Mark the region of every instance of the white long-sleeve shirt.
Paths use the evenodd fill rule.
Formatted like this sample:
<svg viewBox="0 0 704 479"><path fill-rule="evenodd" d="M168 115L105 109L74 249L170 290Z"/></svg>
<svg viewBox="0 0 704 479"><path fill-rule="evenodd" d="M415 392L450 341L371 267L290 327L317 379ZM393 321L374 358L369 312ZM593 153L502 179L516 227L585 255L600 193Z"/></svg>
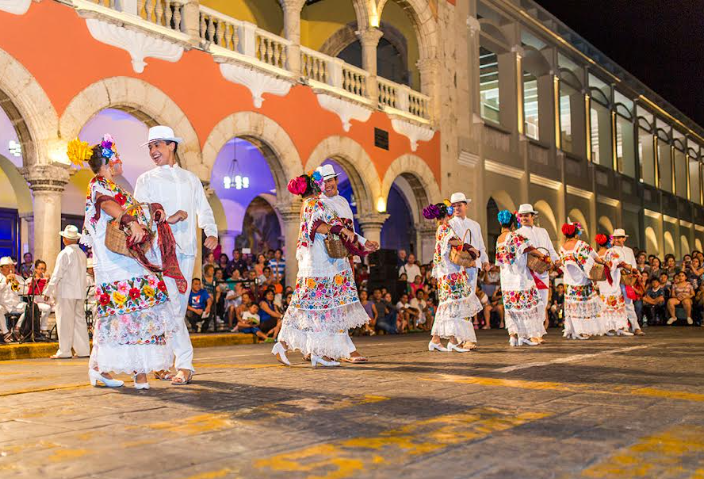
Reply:
<svg viewBox="0 0 704 479"><path fill-rule="evenodd" d="M339 194L333 197L327 197L324 193L320 197L324 204L335 212L337 216L343 219L349 220L349 228L358 235L357 237L361 245L364 246L367 240L356 231L354 231L354 216L347 200Z"/></svg>
<svg viewBox="0 0 704 479"><path fill-rule="evenodd" d="M478 267L489 261L487 252L481 229L481 227L478 222L466 217L462 218L455 216L449 222L450 225L455 233L460 239L464 238L464 241L478 250L480 254Z"/></svg>
<svg viewBox="0 0 704 479"><path fill-rule="evenodd" d="M616 251L620 258L620 260L628 264L633 268L637 268L637 264L633 250L629 247L625 246L613 246L612 249Z"/></svg>
<svg viewBox="0 0 704 479"><path fill-rule="evenodd" d="M6 276L0 273L0 308L5 310L1 314L14 311L14 308L20 303L20 299L18 295L13 291L11 286L8 281ZM4 318L0 318L0 321L4 321Z"/></svg>
<svg viewBox="0 0 704 479"><path fill-rule="evenodd" d="M547 231L543 228L532 226L532 227L524 225L517 229L516 232L527 238L532 246L536 248L543 248L548 251L548 254L553 261L560 261L560 256L556 251ZM549 272L546 272L537 276L543 280L549 277Z"/></svg>
<svg viewBox="0 0 704 479"><path fill-rule="evenodd" d="M168 217L180 210L184 211L189 215L187 219L171 226L177 245L177 251L183 255L195 256L200 240L196 233L196 225L205 231L206 236L218 237L218 231L213 212L209 204L202 184L196 175L176 165L157 167L140 175L135 186L134 196L139 202L158 203L162 205Z"/></svg>
<svg viewBox="0 0 704 479"><path fill-rule="evenodd" d="M45 295L54 297L58 299L74 299L85 300L87 291L86 277L87 265L87 259L85 254L76 243L65 247L58 255L52 275L44 293Z"/></svg>

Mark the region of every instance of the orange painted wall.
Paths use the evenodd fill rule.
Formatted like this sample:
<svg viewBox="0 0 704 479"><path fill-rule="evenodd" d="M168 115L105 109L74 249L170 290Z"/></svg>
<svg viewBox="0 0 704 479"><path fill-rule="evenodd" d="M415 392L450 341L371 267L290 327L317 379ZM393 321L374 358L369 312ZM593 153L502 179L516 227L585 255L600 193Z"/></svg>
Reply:
<svg viewBox="0 0 704 479"><path fill-rule="evenodd" d="M353 121L350 132L345 133L337 114L321 109L310 87L296 85L286 97L267 95L261 109L254 109L251 95L246 87L229 82L223 78L210 54L197 50L186 51L180 61L175 63L149 58L144 73L138 75L133 71L129 54L123 50L100 43L91 36L83 19L78 16L72 8L52 1L33 3L26 15L18 16L0 12L0 47L24 65L43 87L60 116L72 98L94 82L113 76L128 76L143 80L164 91L185 113L196 131L202 147L215 124L231 114L240 111L257 111L276 121L287 132L296 146L304 165L316 145L330 135L348 136L362 145L373 160L381 178L393 160L406 153L413 153L426 161L440 184L440 132L429 142L420 142L416 152L411 152L409 139L393 132L389 118L383 112L374 112L367 123ZM390 151L373 147L374 127L389 131Z"/></svg>

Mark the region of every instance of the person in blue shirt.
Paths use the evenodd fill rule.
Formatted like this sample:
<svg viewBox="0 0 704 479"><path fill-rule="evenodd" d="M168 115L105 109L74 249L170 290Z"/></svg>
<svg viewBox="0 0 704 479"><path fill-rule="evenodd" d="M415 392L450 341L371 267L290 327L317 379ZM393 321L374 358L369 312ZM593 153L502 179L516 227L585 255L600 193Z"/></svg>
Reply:
<svg viewBox="0 0 704 479"><path fill-rule="evenodd" d="M206 331L209 324L209 318L213 300L207 290L203 289L200 278L194 278L192 282L192 286L188 301L186 316L187 321L190 323L192 332L198 332L197 323L203 321L201 332Z"/></svg>

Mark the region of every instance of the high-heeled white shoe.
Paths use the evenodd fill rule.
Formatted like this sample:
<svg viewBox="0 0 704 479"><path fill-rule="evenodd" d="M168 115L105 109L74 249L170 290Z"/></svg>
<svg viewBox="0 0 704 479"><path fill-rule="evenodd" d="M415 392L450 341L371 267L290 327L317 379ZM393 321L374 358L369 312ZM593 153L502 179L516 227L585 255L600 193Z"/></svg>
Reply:
<svg viewBox="0 0 704 479"><path fill-rule="evenodd" d="M118 388L123 386L124 382L120 380L113 379L109 379L105 377L99 372L94 369L89 369L89 376L90 382L92 386L97 387L97 383L100 382L105 386L111 388Z"/></svg>
<svg viewBox="0 0 704 479"><path fill-rule="evenodd" d="M516 337L510 336L509 340L509 344L511 347L515 347L519 346L518 338Z"/></svg>
<svg viewBox="0 0 704 479"><path fill-rule="evenodd" d="M459 345L448 342L447 349L449 352L454 351L459 353L463 353L468 352L470 350L459 347Z"/></svg>
<svg viewBox="0 0 704 479"><path fill-rule="evenodd" d="M324 359L321 357L315 355L311 355L311 363L313 367L315 367L319 365L326 367L335 367L340 366L340 363L336 361L328 360Z"/></svg>
<svg viewBox="0 0 704 479"><path fill-rule="evenodd" d="M150 386L148 382L140 383L137 382L137 378L138 377L134 376L134 385L135 389L140 390L146 390L150 389Z"/></svg>
<svg viewBox="0 0 704 479"><path fill-rule="evenodd" d="M428 346L429 351L431 351L431 352L435 350L443 352L449 352L449 350L440 343L435 343L431 341Z"/></svg>
<svg viewBox="0 0 704 479"><path fill-rule="evenodd" d="M286 355L286 350L283 346L281 342L277 342L274 346L272 350L272 354L276 357L279 362L287 366L291 366L290 362Z"/></svg>
<svg viewBox="0 0 704 479"><path fill-rule="evenodd" d="M523 345L536 346L539 344L535 342L534 342L529 339L525 338L519 338L519 344Z"/></svg>
<svg viewBox="0 0 704 479"><path fill-rule="evenodd" d="M629 331L623 330L618 330L617 332L618 336L634 336L634 334Z"/></svg>

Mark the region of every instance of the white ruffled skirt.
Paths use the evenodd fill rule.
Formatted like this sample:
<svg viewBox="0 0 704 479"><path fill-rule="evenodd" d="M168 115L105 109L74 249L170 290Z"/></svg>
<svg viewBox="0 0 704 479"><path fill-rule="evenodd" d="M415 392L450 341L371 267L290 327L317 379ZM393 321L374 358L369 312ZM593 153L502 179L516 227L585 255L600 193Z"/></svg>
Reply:
<svg viewBox="0 0 704 479"><path fill-rule="evenodd" d="M564 335L568 337L572 336L585 335L591 336L602 335L606 334L605 324L601 317L601 301L590 283L590 285L576 286L567 285L566 289L564 306L565 316L565 324Z"/></svg>
<svg viewBox="0 0 704 479"><path fill-rule="evenodd" d="M482 308L481 304L476 295L473 293L466 297L458 300L448 300L439 304L436 314L432 330L432 335L447 339L454 336L460 343L468 341L476 343L477 341L472 319Z"/></svg>
<svg viewBox="0 0 704 479"><path fill-rule="evenodd" d="M502 291L502 296L505 313L505 325L510 335L516 335L522 338L539 338L547 334L544 326L545 310L541 300L537 289L534 287L528 290Z"/></svg>
<svg viewBox="0 0 704 479"><path fill-rule="evenodd" d="M628 329L628 320L626 306L623 297L619 294L617 295L600 295L601 307L601 318L605 331L615 331Z"/></svg>
<svg viewBox="0 0 704 479"><path fill-rule="evenodd" d="M310 354L333 359L346 358L356 349L349 336L348 330L368 324L369 316L359 301L351 269L347 269L333 276L319 277L298 277L291 303L284 316L278 338L279 342L283 342L292 350L297 350L306 355Z"/></svg>

